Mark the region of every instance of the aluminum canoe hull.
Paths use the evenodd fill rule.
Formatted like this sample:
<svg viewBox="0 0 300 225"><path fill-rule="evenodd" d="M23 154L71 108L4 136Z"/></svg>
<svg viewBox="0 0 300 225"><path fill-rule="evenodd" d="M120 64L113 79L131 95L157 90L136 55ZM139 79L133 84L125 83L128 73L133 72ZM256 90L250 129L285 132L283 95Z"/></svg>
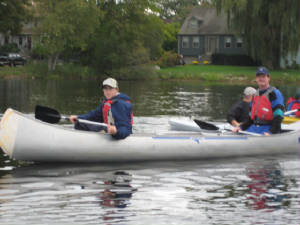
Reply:
<svg viewBox="0 0 300 225"><path fill-rule="evenodd" d="M27 117L21 113L9 108L5 113L0 124L0 146L4 152L12 158L19 160L34 161L59 162L117 162L140 161L177 160L189 160L211 158L219 158L274 154L299 153L299 130L267 137L247 136L248 135L219 134L213 133L204 135L196 132L190 133L187 132L157 135L153 134L134 134L123 140L115 140L109 135L92 132L80 131L68 129L58 125L52 125Z"/></svg>

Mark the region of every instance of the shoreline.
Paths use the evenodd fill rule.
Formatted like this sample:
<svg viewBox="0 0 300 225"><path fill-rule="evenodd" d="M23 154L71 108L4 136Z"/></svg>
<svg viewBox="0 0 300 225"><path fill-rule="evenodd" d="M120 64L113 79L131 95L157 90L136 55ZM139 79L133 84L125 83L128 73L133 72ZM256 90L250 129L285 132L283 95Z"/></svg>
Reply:
<svg viewBox="0 0 300 225"><path fill-rule="evenodd" d="M134 71L132 68L128 68L112 71L112 74L106 75L101 75L90 68L78 65L71 65L69 64L60 66L57 70L50 73L45 69L45 65L39 64L27 64L29 65L14 67L0 67L0 79L32 79L83 80L100 80L110 76L114 77L119 80L175 80L194 80L206 82L210 82L234 84L251 84L255 83L255 75L257 67L232 66L214 65L188 65L157 69L154 64L144 65L134 67ZM291 84L300 83L300 71L297 69L285 69L281 70L270 70L271 83L279 84Z"/></svg>

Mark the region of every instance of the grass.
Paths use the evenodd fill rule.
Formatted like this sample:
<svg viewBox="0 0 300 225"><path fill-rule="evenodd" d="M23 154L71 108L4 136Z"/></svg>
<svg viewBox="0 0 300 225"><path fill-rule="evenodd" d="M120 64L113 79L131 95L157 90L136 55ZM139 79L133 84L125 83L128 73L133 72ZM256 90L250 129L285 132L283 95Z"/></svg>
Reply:
<svg viewBox="0 0 300 225"><path fill-rule="evenodd" d="M249 82L254 80L257 67L234 66L212 65L186 65L184 66L178 66L169 68L165 68L161 69L158 73L159 78L164 79L185 79L183 80L194 79L208 81L214 81L237 82ZM287 69L283 70L270 70L271 80L277 82L300 82L300 74L299 70L293 69Z"/></svg>
<svg viewBox="0 0 300 225"><path fill-rule="evenodd" d="M164 68L156 71L153 65L142 65L139 66L121 69L111 72L110 76L114 76L116 79L129 80L145 80L150 79L173 80L201 80L209 82L245 83L254 82L257 67L232 66L212 65L189 65ZM95 70L89 67L76 64L70 64L58 65L56 70L50 74L47 70L47 62L32 63L32 62L24 66L12 67L0 67L0 78L13 78L17 77L26 78L66 79L100 79L103 75L98 74ZM299 70L293 69L286 69L284 70L271 70L270 73L272 82L287 83L300 83L300 74Z"/></svg>

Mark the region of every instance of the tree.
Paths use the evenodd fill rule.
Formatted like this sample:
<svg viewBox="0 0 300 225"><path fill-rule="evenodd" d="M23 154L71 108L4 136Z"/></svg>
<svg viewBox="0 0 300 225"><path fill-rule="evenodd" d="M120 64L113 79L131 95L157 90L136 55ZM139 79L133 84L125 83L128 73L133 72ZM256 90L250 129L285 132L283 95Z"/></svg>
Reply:
<svg viewBox="0 0 300 225"><path fill-rule="evenodd" d="M0 0L0 33L4 33L5 35L12 34L19 34L22 28L22 23L26 21L28 19L29 15L28 0Z"/></svg>
<svg viewBox="0 0 300 225"><path fill-rule="evenodd" d="M58 57L66 49L79 49L83 50L87 48L89 41L95 30L99 21L100 13L95 1L74 0L39 0L38 8L39 20L39 26L37 27L37 31L41 43L48 58L48 70L51 71L55 69Z"/></svg>
<svg viewBox="0 0 300 225"><path fill-rule="evenodd" d="M280 1L278 0L213 0L219 12L223 10L227 13L229 24L231 28L244 37L244 41L247 47L248 52L254 59L259 60L265 65L271 68L280 68L280 58L285 57L289 54L296 55L299 48L300 35L299 34L299 13L300 9L299 4L299 0Z"/></svg>
<svg viewBox="0 0 300 225"><path fill-rule="evenodd" d="M96 68L100 72L105 73L122 68L134 66L147 63L150 59L154 59L161 53L162 38L161 21L154 13L156 9L151 0L126 0L120 1L109 0L105 1L100 1L100 9L103 14L103 16L95 34L88 48L84 53L85 64L89 64Z"/></svg>

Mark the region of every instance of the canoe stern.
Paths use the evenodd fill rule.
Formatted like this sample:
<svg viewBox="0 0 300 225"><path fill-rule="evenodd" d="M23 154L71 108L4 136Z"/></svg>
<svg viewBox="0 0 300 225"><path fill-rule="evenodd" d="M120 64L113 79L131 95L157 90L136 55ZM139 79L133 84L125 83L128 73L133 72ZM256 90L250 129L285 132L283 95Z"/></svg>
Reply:
<svg viewBox="0 0 300 225"><path fill-rule="evenodd" d="M0 125L0 146L3 151L12 158L14 148L17 131L18 125L18 120L19 118L15 111L9 108L5 112L1 120Z"/></svg>

